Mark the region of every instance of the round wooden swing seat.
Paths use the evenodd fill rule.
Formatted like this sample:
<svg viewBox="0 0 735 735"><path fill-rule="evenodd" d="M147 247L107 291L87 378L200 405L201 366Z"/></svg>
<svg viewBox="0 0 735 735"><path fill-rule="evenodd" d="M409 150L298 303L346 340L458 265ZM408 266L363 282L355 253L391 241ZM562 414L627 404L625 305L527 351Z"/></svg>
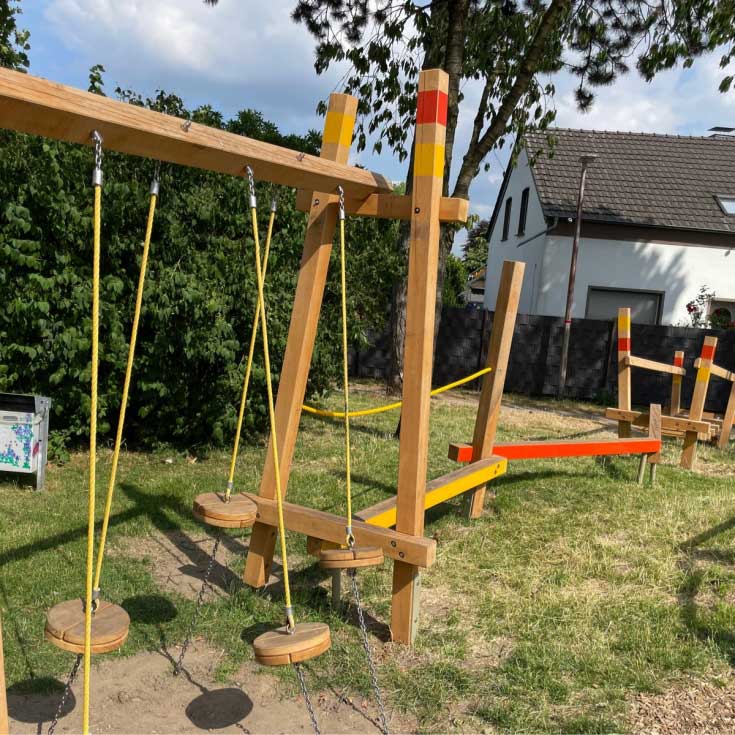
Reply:
<svg viewBox="0 0 735 735"><path fill-rule="evenodd" d="M204 493L196 497L193 504L193 514L199 520L209 525L224 528L243 528L252 526L255 521L257 513L257 505L251 500L243 495L234 495L226 502L224 493Z"/></svg>
<svg viewBox="0 0 735 735"><path fill-rule="evenodd" d="M382 549L378 547L355 547L351 548L323 549L319 552L319 563L322 568L327 569L353 569L381 565L384 561L384 555Z"/></svg>
<svg viewBox="0 0 735 735"><path fill-rule="evenodd" d="M57 604L47 612L44 635L46 639L62 650L84 655L85 643L85 602L79 598ZM99 600L97 609L92 618L91 651L98 654L116 650L123 645L128 636L130 621L129 615L122 607L103 600Z"/></svg>
<svg viewBox="0 0 735 735"><path fill-rule="evenodd" d="M276 666L292 664L308 660L321 654L330 648L331 644L330 630L328 625L321 623L298 623L291 634L286 626L262 634L253 641L253 648L256 660L261 664L269 666Z"/></svg>

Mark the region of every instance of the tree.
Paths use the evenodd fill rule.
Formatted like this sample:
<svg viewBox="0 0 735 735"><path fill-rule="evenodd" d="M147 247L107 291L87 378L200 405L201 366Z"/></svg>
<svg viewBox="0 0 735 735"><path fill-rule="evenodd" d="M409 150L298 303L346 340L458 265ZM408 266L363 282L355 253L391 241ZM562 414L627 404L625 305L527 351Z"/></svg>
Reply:
<svg viewBox="0 0 735 735"><path fill-rule="evenodd" d="M468 272L471 273L482 268L486 267L488 251L488 242L487 237L489 225L489 221L484 219L480 219L469 229L467 239L462 246L463 260Z"/></svg>
<svg viewBox="0 0 735 735"><path fill-rule="evenodd" d="M18 2L11 0L0 0L0 66L25 72L29 65L29 59L27 53L30 47L29 43L30 33L26 30L22 30L17 27L17 17L21 12Z"/></svg>

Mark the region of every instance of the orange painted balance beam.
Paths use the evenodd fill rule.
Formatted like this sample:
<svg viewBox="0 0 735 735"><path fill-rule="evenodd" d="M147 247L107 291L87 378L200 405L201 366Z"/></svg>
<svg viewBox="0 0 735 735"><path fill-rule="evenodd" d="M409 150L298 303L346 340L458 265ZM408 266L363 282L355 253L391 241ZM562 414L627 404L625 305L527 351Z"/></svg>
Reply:
<svg viewBox="0 0 735 735"><path fill-rule="evenodd" d="M509 460L524 460L587 456L630 455L653 454L661 451L661 439L645 438L591 441L579 440L549 440L508 444L494 444L493 454L504 457ZM449 447L449 459L463 463L472 462L472 444L452 443Z"/></svg>

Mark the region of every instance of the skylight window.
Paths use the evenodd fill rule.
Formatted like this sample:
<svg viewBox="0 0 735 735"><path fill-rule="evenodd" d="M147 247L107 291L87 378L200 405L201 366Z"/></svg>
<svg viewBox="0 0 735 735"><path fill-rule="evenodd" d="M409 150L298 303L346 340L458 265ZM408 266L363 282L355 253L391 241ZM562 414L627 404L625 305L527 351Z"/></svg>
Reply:
<svg viewBox="0 0 735 735"><path fill-rule="evenodd" d="M715 195L719 205L725 214L731 216L735 216L735 196Z"/></svg>

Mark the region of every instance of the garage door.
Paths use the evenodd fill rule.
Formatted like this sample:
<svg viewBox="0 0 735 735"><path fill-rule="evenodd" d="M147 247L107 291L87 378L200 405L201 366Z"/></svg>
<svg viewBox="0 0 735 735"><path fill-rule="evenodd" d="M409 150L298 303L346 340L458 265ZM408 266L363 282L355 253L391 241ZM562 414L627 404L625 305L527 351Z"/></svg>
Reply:
<svg viewBox="0 0 735 735"><path fill-rule="evenodd" d="M632 290L622 290L599 287L589 287L585 316L590 319L611 320L617 318L618 308L627 307L631 308L632 322L637 323L654 325L660 323L661 306L663 294L659 292L652 292Z"/></svg>

